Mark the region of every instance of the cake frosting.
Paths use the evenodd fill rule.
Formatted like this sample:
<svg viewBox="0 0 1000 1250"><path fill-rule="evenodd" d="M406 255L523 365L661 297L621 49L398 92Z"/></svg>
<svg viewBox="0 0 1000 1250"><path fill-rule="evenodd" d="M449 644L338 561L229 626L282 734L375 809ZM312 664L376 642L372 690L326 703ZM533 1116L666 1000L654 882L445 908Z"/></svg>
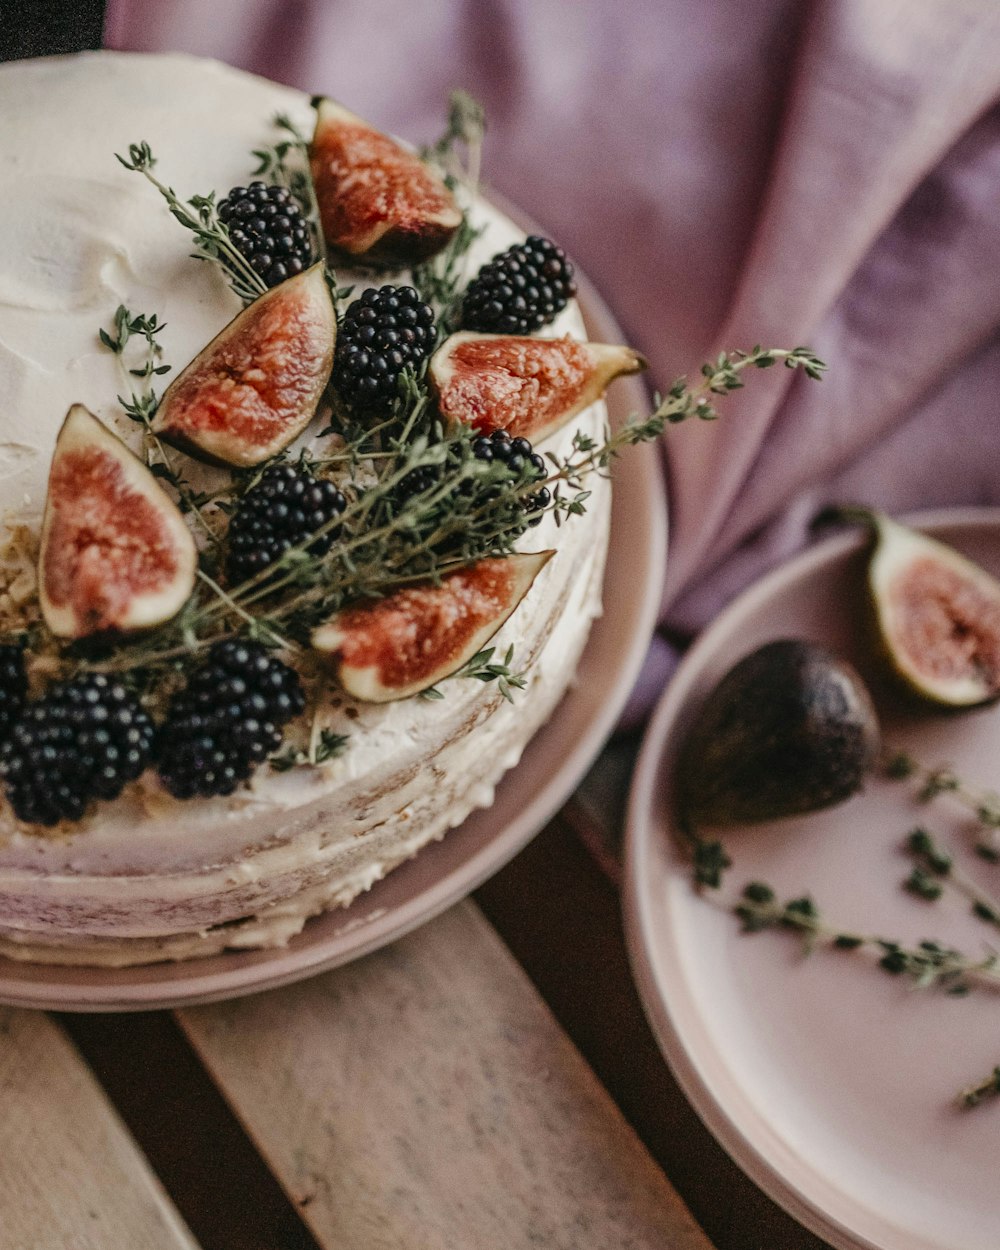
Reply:
<svg viewBox="0 0 1000 1250"><path fill-rule="evenodd" d="M46 833L20 826L6 807L0 813L0 953L19 958L115 965L216 953L224 948L284 943L317 911L345 903L492 798L494 785L518 758L570 683L599 603L611 504L607 481L594 479L587 513L557 530L551 515L530 532L530 549L555 548L556 554L495 640L500 650L513 643L528 684L511 706L492 683L446 681L440 701L409 699L379 706L331 695L329 727L350 736L346 752L325 764L281 773L265 768L232 797L181 802L144 780L72 827ZM136 430L122 414L115 396L129 384L118 360L97 339L120 303L161 317L165 358L179 370L240 310L215 267L190 260L191 243L148 183L123 169L113 156L140 139L149 143L158 159L157 174L184 198L248 181L252 150L269 141L272 115L284 111L308 133L313 119L306 95L203 59L96 52L0 67L0 160L9 174L0 214L0 500L8 525L37 531L55 435L69 406L79 401L134 445ZM481 200L471 214L484 231L469 255L468 273L522 235L511 223ZM544 446L567 451L575 429L599 437L607 415L598 402ZM580 315L571 305L545 332L584 337Z"/></svg>

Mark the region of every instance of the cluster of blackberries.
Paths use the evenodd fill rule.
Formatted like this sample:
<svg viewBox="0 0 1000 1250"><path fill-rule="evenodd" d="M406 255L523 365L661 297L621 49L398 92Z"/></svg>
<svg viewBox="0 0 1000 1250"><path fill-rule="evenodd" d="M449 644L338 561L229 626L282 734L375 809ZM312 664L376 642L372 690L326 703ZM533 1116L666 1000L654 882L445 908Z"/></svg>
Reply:
<svg viewBox="0 0 1000 1250"><path fill-rule="evenodd" d="M212 646L205 661L172 700L161 730L158 772L168 792L181 799L231 794L280 744L284 725L302 712L306 701L297 672L273 657L258 643L227 639Z"/></svg>
<svg viewBox="0 0 1000 1250"><path fill-rule="evenodd" d="M229 525L226 573L230 584L235 585L259 573L343 512L348 504L345 496L331 481L317 478L306 468L284 463L267 467L259 481L241 499ZM332 527L308 546L309 553L318 556L326 553L337 535L337 527Z"/></svg>
<svg viewBox="0 0 1000 1250"><path fill-rule="evenodd" d="M312 245L309 234L309 228L300 208L286 187L271 186L257 180L246 187L235 187L217 206L218 217L228 228L231 242L270 288L308 267L312 261Z"/></svg>
<svg viewBox="0 0 1000 1250"><path fill-rule="evenodd" d="M529 439L518 436L512 437L505 429L494 430L489 436L481 435L473 441L472 450L476 458L485 461L501 461L513 472L518 473L528 465L539 480L547 476L544 458L534 451ZM551 503L551 492L544 487L524 498L523 511L532 514L527 523L533 527L542 520L540 511Z"/></svg>
<svg viewBox="0 0 1000 1250"><path fill-rule="evenodd" d="M25 702L26 680L21 647L0 646L0 772L9 802L20 821L47 826L81 819L93 799L113 800L154 762L167 789L179 798L228 794L280 745L283 727L304 709L305 697L297 674L256 643L228 640L215 644L186 687L175 695L159 731L135 694L119 680L103 673L90 673L54 684L41 698ZM10 711L20 701L19 713Z"/></svg>
<svg viewBox="0 0 1000 1250"><path fill-rule="evenodd" d="M20 820L50 826L62 820L80 820L92 799L114 799L120 795L126 783L137 778L153 759L155 730L152 721L135 696L119 681L99 672L57 683L41 698L25 705L0 749L0 769L12 807Z"/></svg>
<svg viewBox="0 0 1000 1250"><path fill-rule="evenodd" d="M389 410L398 394L398 379L405 368L417 369L433 349L437 335L433 312L412 287L386 285L379 288L369 288L347 308L339 328L332 376L334 385L345 404L360 411Z"/></svg>
<svg viewBox="0 0 1000 1250"><path fill-rule="evenodd" d="M573 268L562 249L542 236L529 236L523 244L512 246L481 268L466 290L462 307L462 328L469 330L510 335L527 335L547 325L565 306L576 290L573 278Z"/></svg>

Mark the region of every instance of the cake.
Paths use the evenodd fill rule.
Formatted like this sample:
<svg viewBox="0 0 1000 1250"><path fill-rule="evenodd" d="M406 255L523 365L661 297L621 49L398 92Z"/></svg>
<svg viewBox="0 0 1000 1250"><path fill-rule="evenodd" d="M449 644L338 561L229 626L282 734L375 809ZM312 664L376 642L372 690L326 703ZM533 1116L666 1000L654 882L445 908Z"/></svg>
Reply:
<svg viewBox="0 0 1000 1250"><path fill-rule="evenodd" d="M499 680L442 680L429 697L365 702L331 679L310 690L311 729L303 717L288 728L284 770L263 763L234 793L184 799L169 793L151 768L113 800L91 803L81 819L43 827L19 820L7 802L0 812L0 953L17 959L116 966L215 954L223 950L284 944L323 909L342 906L476 809L490 805L496 783L517 761L571 683L593 619L598 615L610 516L610 486L595 474L585 512L558 527L551 509L517 541L522 552L555 552L491 644L497 661L511 648L525 689L504 692ZM0 156L8 175L0 210L0 498L5 520L0 612L31 620L37 592L37 543L54 445L67 409L80 404L136 450L143 431L124 414L116 396L133 384L97 332L111 332L118 305L156 315L165 327L159 338L175 377L242 308L218 266L191 261L192 242L148 182L114 159L141 140L156 153L158 175L183 197L212 190L220 197L252 177L252 151L273 141L272 118L280 112L309 135L316 119L306 95L216 63L184 56L95 53L11 64L0 68ZM474 195L467 214L480 233L462 262L467 276L525 236L484 200ZM602 440L607 412L598 399L544 439L541 450L565 457L585 438ZM585 340L581 316L572 302L544 328L544 336ZM342 749L301 762L320 715L324 739ZM338 282L355 285L352 300L374 280L338 265ZM316 420L294 446L313 450L327 446ZM184 461L194 484L212 480L212 470ZM43 662L32 684L46 680ZM397 280L380 273L373 285Z"/></svg>

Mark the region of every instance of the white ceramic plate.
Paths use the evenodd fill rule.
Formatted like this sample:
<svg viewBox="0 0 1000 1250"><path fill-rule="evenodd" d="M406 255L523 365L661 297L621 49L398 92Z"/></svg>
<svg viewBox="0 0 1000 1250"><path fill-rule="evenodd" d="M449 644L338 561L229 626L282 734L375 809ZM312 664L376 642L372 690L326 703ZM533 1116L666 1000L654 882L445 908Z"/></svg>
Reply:
<svg viewBox="0 0 1000 1250"><path fill-rule="evenodd" d="M1000 787L1000 706L957 715L919 711L896 697L865 642L862 615L865 560L857 532L827 540L764 579L727 608L687 656L655 713L634 778L628 823L625 898L628 945L644 1004L665 1056L689 1098L716 1137L756 1183L810 1229L843 1250L995 1250L1000 1244L1000 1188L997 1184L1000 1101L961 1111L954 1094L1000 1065L1000 993L989 988L962 999L913 988L857 953L824 950L805 959L794 936L777 932L741 936L735 917L695 893L674 836L670 773L692 711L737 659L774 637L802 637L824 643L853 660L872 686L887 739L932 764L951 762L967 780ZM968 817L950 798L920 806L902 784L878 779L863 794L828 812L727 832L724 839L735 863L726 881L733 893L754 878L772 883L786 899L808 892L836 926L911 942L933 937L972 953L1000 943L1000 933L973 918L956 894L929 905L900 889L910 865L899 847L907 832L919 822L960 848L972 845ZM1000 509L927 514L919 524L1000 575ZM993 895L1000 895L1000 867L990 867L963 848L960 860Z"/></svg>
<svg viewBox="0 0 1000 1250"><path fill-rule="evenodd" d="M501 782L492 809L474 813L463 825L398 868L348 907L313 918L287 948L231 953L204 959L118 970L26 964L0 959L0 1003L64 1010L97 1011L163 1008L218 1000L284 984L349 961L393 941L458 901L511 859L554 814L577 785L611 731L637 675L655 622L665 563L667 518L657 448L635 448L618 462L604 599L611 608L594 626L579 668L578 681L545 727L535 736L517 768ZM577 279L590 339L612 342L623 341L621 331L585 279ZM635 377L618 380L608 393L612 421L649 407L643 383Z"/></svg>

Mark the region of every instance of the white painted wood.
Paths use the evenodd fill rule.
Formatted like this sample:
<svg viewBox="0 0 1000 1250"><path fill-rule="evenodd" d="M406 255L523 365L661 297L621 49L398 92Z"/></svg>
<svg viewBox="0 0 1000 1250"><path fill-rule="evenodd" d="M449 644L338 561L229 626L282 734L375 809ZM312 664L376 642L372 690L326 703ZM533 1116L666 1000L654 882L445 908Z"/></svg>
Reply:
<svg viewBox="0 0 1000 1250"><path fill-rule="evenodd" d="M41 1013L0 1008L0 1250L198 1250L196 1245L142 1155L81 1058L57 1026Z"/></svg>
<svg viewBox="0 0 1000 1250"><path fill-rule="evenodd" d="M709 1243L491 927L471 903L464 903L387 949L316 979L249 999L182 1011L178 1016L187 1035L325 1250L514 1250L538 1246L561 1250L710 1250Z"/></svg>

